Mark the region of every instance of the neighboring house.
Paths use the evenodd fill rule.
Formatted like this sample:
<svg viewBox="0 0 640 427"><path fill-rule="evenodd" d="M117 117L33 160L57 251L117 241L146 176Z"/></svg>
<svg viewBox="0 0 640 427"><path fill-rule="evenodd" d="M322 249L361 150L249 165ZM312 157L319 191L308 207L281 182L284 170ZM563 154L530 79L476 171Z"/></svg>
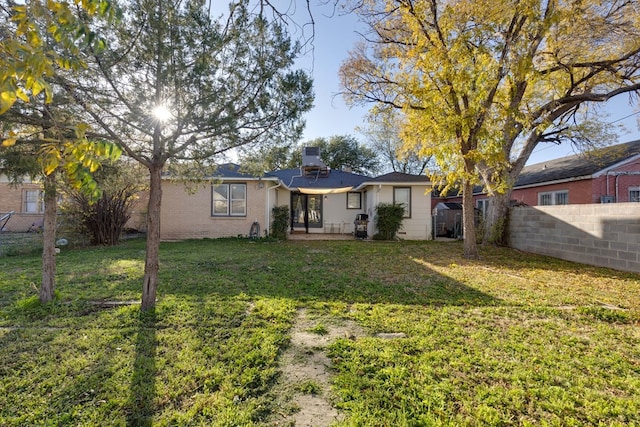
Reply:
<svg viewBox="0 0 640 427"><path fill-rule="evenodd" d="M42 226L44 214L43 191L42 184L25 178L22 184L16 185L12 185L6 175L0 175L0 218L5 218L0 224L2 231L21 232L37 229ZM11 213L10 217L6 216Z"/></svg>
<svg viewBox="0 0 640 427"><path fill-rule="evenodd" d="M640 202L640 140L612 146L587 154L575 155L527 166L522 171L512 194L512 199L530 206L546 205L627 202Z"/></svg>
<svg viewBox="0 0 640 427"><path fill-rule="evenodd" d="M0 223L1 231L13 232L42 231L44 220L44 191L42 183L38 181L32 181L27 177L19 184L11 184L6 175L0 175ZM134 210L126 226L128 228L144 231L146 227L146 194L141 194L140 199L134 206Z"/></svg>
<svg viewBox="0 0 640 427"><path fill-rule="evenodd" d="M166 240L192 238L211 238L245 236L250 233L252 225L257 221L263 236L271 221L271 212L274 206L288 206L291 213L290 233L351 234L355 232L355 220L360 215L368 215L367 235L371 237L376 231L374 225L375 207L380 203L404 203L406 214L400 236L405 239L422 240L431 238L430 185L426 176L392 173L375 178L371 178L344 170L331 170L318 161L312 162L307 160L305 166L300 168L274 171L259 177L242 173L239 166L234 164L220 165L210 183L190 192L186 191L184 185L167 179L163 184L163 196L161 210L161 239Z"/></svg>
<svg viewBox="0 0 640 427"><path fill-rule="evenodd" d="M534 206L569 204L581 204L627 202L640 202L640 140L611 146L586 154L574 155L526 166L520 175L511 195L512 203ZM482 215L487 211L489 197L478 187L478 192L474 194L475 206ZM452 197L433 197L433 208L440 202L461 202L461 197L456 195Z"/></svg>

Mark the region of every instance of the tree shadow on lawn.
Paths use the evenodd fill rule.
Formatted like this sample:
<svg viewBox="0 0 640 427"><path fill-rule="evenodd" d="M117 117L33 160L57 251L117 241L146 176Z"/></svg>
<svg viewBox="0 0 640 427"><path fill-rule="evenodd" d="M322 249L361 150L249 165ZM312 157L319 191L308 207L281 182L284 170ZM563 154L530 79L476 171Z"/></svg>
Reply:
<svg viewBox="0 0 640 427"><path fill-rule="evenodd" d="M135 356L131 381L129 398L126 406L127 420L127 426L151 426L153 416L155 412L155 403L156 387L155 380L157 371L156 362L156 352L158 344L156 334L157 330L156 325L157 321L155 310L147 313L141 313L141 322L137 332L135 344Z"/></svg>
<svg viewBox="0 0 640 427"><path fill-rule="evenodd" d="M121 369L120 361L114 361L118 337L107 340L107 345L98 349L80 344L84 333L95 333L95 331L67 328L26 327L12 330L4 335L0 341L0 347L11 362L4 365L2 372L3 379L11 381L4 387L6 394L0 400L6 399L3 413L4 421L0 417L0 425L5 421L9 425L38 425L44 423L52 423L56 425L74 425L83 420L112 419L115 423L119 404L108 384L115 373Z"/></svg>
<svg viewBox="0 0 640 427"><path fill-rule="evenodd" d="M600 267L556 258L551 256L531 253L512 248L489 245L479 245L479 259L471 260L463 258L462 242L455 242L430 242L430 244L436 245L445 253L449 253L449 258L438 257L430 261L435 265L444 267L454 263L458 263L480 267L501 268L518 271L527 270L547 271L551 273L585 273L592 277L618 279L638 278L638 274L605 267Z"/></svg>
<svg viewBox="0 0 640 427"><path fill-rule="evenodd" d="M512 248L489 246L479 246L480 258L476 260L463 259L461 244L454 241L440 244L443 253L449 253L450 257L430 257L423 254L422 259L429 259L427 265L439 271L447 271L464 282L493 295L510 305L539 305L556 307L608 305L640 310L640 282L638 274L577 263L547 256L522 252ZM424 252L428 253L429 249L425 247Z"/></svg>
<svg viewBox="0 0 640 427"><path fill-rule="evenodd" d="M252 296L280 297L300 300L431 305L498 305L499 299L415 260L420 257L435 263L455 259L458 247L435 245L423 242L399 242L321 241L269 242L228 239L163 243L160 254L160 271L158 297L168 294L198 296L218 295L233 296L242 293ZM139 243L131 247L125 246L121 253L118 248L92 249L103 257L83 257L81 251L70 251L59 265L59 291L63 300L138 300L142 280L143 254Z"/></svg>
<svg viewBox="0 0 640 427"><path fill-rule="evenodd" d="M47 421L59 425L73 425L109 420L114 423L126 421L126 426L151 426L156 409L155 405L156 389L156 350L158 343L156 336L156 315L152 313L139 313L140 319L135 328L113 329L61 327L48 327L38 324L11 328L0 337L1 354L7 361L0 370L6 392L5 396L0 397L0 423L34 425ZM125 391L127 375L130 379L128 398ZM129 343L134 343L135 355L128 352ZM128 363L133 358L133 367Z"/></svg>
<svg viewBox="0 0 640 427"><path fill-rule="evenodd" d="M382 303L415 305L496 306L501 300L435 270L405 254L396 254L399 245L355 242L290 242L271 244L271 250L259 249L260 242L256 244L232 242L226 247L215 241L210 241L209 246L201 248L208 256L200 258L186 258L181 262L163 263L160 273L159 295L170 294L234 296L240 294L251 296L270 297L330 302L359 303Z"/></svg>

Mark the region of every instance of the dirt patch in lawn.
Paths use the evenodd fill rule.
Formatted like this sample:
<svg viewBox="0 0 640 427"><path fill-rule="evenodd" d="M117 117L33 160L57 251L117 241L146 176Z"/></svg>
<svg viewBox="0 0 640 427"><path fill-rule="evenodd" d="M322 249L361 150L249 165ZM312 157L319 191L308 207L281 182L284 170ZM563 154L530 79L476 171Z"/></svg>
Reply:
<svg viewBox="0 0 640 427"><path fill-rule="evenodd" d="M300 427L321 427L328 426L342 417L338 410L331 404L332 398L330 387L331 377L331 362L326 353L326 349L329 344L339 338L345 338L355 339L364 335L363 330L352 321L336 321L333 317L330 321L320 318L311 318L304 309L298 312L294 325L291 331L291 344L281 357L281 364L280 368L283 374L283 387L291 393L291 401L292 413L283 416L283 421L278 425L286 425Z"/></svg>

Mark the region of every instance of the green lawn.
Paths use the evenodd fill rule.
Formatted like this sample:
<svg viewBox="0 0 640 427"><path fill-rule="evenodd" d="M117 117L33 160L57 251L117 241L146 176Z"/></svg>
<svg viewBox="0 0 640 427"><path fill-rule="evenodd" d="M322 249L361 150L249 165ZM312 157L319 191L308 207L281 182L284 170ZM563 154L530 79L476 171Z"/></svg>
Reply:
<svg viewBox="0 0 640 427"><path fill-rule="evenodd" d="M288 344L288 332L300 307L327 323L347 319L355 321L367 332L365 337L338 339L327 349L333 363L333 404L344 413L343 426L389 426L574 425L623 426L640 425L640 276L585 266L505 249L481 248L481 261L463 260L461 244L436 242L291 241L203 240L161 245L161 282L156 313L141 315L137 304L101 305L97 301L139 301L145 244L138 239L114 248L64 249L58 256L57 302L43 308L37 301L36 290L40 275L40 254L0 257L0 425L84 425L177 425L222 426L281 425L284 397L279 385L278 357ZM403 332L406 338L378 339L377 332Z"/></svg>

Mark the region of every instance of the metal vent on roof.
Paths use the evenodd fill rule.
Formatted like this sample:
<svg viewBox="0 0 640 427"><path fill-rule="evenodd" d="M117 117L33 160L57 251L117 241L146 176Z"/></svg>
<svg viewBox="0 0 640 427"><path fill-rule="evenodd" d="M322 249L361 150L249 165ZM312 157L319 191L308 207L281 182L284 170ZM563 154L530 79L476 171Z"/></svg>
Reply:
<svg viewBox="0 0 640 427"><path fill-rule="evenodd" d="M328 176L328 168L323 162L320 157L320 147L303 147L302 156L302 168L306 176L314 174L318 176Z"/></svg>
<svg viewBox="0 0 640 427"><path fill-rule="evenodd" d="M320 157L320 147L303 147L302 158L302 166L325 166Z"/></svg>

